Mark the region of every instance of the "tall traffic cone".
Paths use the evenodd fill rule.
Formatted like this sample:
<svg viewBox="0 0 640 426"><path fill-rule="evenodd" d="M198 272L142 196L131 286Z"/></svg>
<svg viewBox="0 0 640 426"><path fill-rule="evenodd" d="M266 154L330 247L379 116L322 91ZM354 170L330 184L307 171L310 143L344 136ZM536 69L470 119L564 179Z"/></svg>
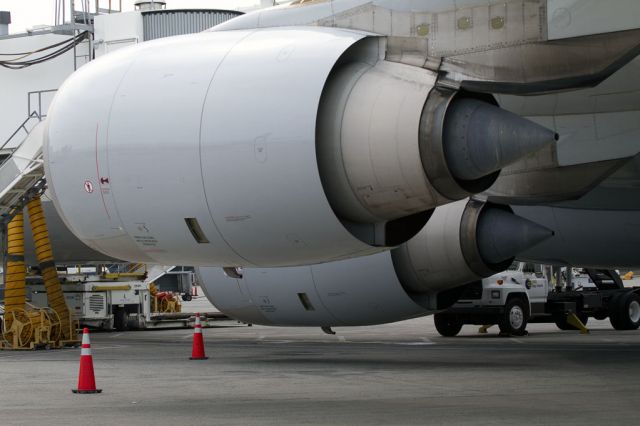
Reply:
<svg viewBox="0 0 640 426"><path fill-rule="evenodd" d="M91 352L91 348L88 328L84 327L83 332L82 345L78 383L78 389L72 389L72 393L85 394L101 393L102 389L96 389L95 379Z"/></svg>
<svg viewBox="0 0 640 426"><path fill-rule="evenodd" d="M193 339L192 350L192 354L189 360L205 360L209 358L205 356L204 344L200 319L200 314L196 313L194 330Z"/></svg>

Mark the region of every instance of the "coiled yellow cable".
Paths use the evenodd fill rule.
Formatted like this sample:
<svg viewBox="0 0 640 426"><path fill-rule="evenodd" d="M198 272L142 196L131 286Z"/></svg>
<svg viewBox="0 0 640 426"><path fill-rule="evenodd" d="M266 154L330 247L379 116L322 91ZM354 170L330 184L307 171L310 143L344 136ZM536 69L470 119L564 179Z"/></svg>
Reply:
<svg viewBox="0 0 640 426"><path fill-rule="evenodd" d="M71 330L71 318L57 273L45 218L40 198L34 198L27 204L33 236L36 254L40 267L42 277L50 306L59 316L63 336L65 340L76 339L75 332Z"/></svg>
<svg viewBox="0 0 640 426"><path fill-rule="evenodd" d="M5 312L10 312L19 308L24 308L26 299L25 283L26 275L26 269L24 259L24 217L22 213L18 213L10 222L7 227L7 269L5 279L5 294L4 298L5 308Z"/></svg>

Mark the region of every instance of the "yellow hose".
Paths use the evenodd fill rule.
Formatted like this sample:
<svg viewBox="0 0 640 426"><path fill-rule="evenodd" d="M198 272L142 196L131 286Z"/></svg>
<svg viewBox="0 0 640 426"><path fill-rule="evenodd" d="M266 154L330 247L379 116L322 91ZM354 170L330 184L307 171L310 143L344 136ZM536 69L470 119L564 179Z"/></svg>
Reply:
<svg viewBox="0 0 640 426"><path fill-rule="evenodd" d="M48 297L49 305L57 314L60 320L63 338L66 340L76 339L75 331L72 330L71 323L70 312L67 306L55 265L46 222L40 198L34 198L27 204L31 225L37 259L39 263L46 292Z"/></svg>
<svg viewBox="0 0 640 426"><path fill-rule="evenodd" d="M7 227L7 269L5 277L5 297L4 295L5 311L6 313L19 309L23 309L25 305L26 293L25 289L26 269L24 259L24 220L23 213L18 213L10 222Z"/></svg>

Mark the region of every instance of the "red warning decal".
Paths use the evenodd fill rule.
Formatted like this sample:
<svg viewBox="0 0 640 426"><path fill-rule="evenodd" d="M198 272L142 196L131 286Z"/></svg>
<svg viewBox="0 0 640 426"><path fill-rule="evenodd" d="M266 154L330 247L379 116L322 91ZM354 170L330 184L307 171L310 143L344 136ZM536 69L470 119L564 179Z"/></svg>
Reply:
<svg viewBox="0 0 640 426"><path fill-rule="evenodd" d="M94 190L93 184L90 180L86 180L84 183L84 188L87 193L92 193Z"/></svg>

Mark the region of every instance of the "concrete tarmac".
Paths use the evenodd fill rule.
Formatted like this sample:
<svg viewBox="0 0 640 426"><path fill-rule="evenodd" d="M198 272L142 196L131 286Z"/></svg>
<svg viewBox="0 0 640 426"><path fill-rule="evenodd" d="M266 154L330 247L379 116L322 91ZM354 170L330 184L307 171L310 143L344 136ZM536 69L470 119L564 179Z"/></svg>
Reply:
<svg viewBox="0 0 640 426"><path fill-rule="evenodd" d="M498 337L494 328L486 335L477 335L477 327L466 326L458 338L443 338L436 333L431 317L380 326L356 328L337 328L335 337L314 329L279 328L238 326L232 322L204 330L208 361L190 361L191 330L165 330L91 334L97 385L104 393L97 395L77 395L70 393L77 381L79 349L29 352L0 352L0 425L306 425L326 424L383 425L430 424L565 425L638 424L640 413L640 331L615 332L606 321L590 321L592 331L589 335L557 330L554 325L529 324L529 337Z"/></svg>

